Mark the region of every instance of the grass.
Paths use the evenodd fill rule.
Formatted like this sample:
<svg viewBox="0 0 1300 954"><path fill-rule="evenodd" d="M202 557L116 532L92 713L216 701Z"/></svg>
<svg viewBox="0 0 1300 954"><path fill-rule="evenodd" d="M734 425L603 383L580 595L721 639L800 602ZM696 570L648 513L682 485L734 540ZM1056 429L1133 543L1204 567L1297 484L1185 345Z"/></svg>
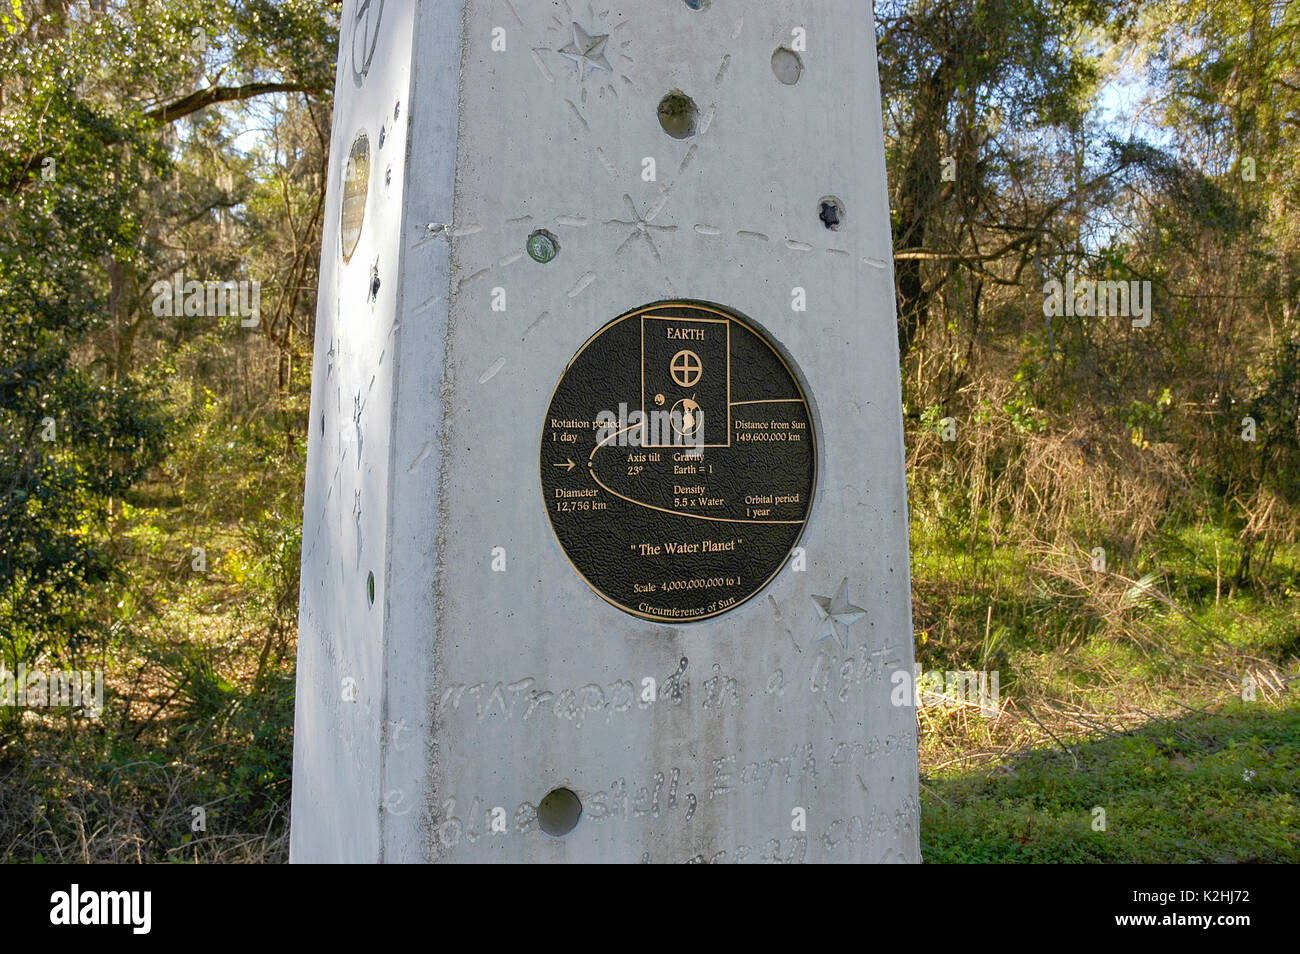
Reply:
<svg viewBox="0 0 1300 954"><path fill-rule="evenodd" d="M951 536L913 534L918 662L926 669L978 669L986 656L1001 675L1001 709L993 719L965 707L921 708L922 852L927 863L1131 863L1300 862L1300 702L1295 691L1300 624L1296 601L1296 547L1283 550L1273 562L1273 578L1230 591L1204 553L1216 551L1204 532L1188 531L1154 543L1123 565L1096 571L1084 547L1034 545L951 553ZM1228 557L1231 541L1219 539L1219 555ZM1254 701L1242 701L1245 685L1254 685Z"/></svg>
<svg viewBox="0 0 1300 954"><path fill-rule="evenodd" d="M1006 863L1203 863L1300 861L1300 706L1293 692L1277 701L1227 702L1216 711L1190 712L1174 720L1156 719L1137 729L1106 738L1034 748L1001 760L994 766L922 777L922 853L927 863L1001 862Z"/></svg>

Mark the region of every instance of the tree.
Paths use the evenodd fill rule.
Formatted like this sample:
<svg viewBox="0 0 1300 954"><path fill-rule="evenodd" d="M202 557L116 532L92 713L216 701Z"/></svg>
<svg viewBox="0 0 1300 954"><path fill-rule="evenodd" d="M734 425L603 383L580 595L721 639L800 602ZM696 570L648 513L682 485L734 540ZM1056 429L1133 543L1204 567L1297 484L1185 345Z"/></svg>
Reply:
<svg viewBox="0 0 1300 954"><path fill-rule="evenodd" d="M325 96L332 78L335 42L332 4L319 0L204 2L30 0L13 3L0 23L0 191L7 198L0 214L0 612L9 665L80 644L97 625L84 589L108 579L114 568L101 539L113 504L167 450L162 394L166 364L139 368L133 358L139 332L152 321L148 291L155 280L197 263L175 254L170 242L189 224L218 221L245 198L219 181L189 194L174 187L190 166L173 128L180 121L202 126L214 108L270 96Z"/></svg>

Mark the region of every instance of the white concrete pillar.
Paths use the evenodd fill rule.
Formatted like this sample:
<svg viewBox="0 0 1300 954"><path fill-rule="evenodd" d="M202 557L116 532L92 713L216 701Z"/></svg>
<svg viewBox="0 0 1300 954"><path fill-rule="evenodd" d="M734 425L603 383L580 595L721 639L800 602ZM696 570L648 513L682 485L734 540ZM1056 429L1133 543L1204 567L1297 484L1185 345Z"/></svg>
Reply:
<svg viewBox="0 0 1300 954"><path fill-rule="evenodd" d="M890 677L913 669L903 439L880 98L869 3L724 0L345 0L321 273L305 504L291 853L294 861L919 861L915 711ZM659 415L653 428L637 428L638 411Z"/></svg>

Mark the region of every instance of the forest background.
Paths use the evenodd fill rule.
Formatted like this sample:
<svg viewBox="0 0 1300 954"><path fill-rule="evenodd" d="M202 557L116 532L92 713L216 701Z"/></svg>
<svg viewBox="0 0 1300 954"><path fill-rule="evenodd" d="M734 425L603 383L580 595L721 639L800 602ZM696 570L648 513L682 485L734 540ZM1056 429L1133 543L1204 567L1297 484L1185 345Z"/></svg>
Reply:
<svg viewBox="0 0 1300 954"><path fill-rule="evenodd" d="M891 203L909 478L917 660L927 670L997 670L1001 697L994 711L937 697L920 709L923 841L927 861L1300 861L1300 711L1294 690L1300 659L1300 3L1250 0L883 0L875 5ZM342 3L316 0L0 0L0 661L6 669L103 671L104 711L0 706L0 859L10 862L286 860L302 487L333 76ZM153 285L179 273L191 281L260 282L259 318L155 313ZM1150 282L1151 323L1110 315L1046 314L1050 281Z"/></svg>

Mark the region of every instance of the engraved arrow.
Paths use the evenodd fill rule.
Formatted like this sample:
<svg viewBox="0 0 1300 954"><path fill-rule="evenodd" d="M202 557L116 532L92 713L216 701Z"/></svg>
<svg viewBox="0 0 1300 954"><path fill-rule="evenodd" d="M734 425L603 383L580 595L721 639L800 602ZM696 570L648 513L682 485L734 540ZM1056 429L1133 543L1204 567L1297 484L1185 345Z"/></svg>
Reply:
<svg viewBox="0 0 1300 954"><path fill-rule="evenodd" d="M566 472L572 470L576 466L575 462L570 459L567 459L567 463L555 463L551 465L554 467L558 467L566 469Z"/></svg>

